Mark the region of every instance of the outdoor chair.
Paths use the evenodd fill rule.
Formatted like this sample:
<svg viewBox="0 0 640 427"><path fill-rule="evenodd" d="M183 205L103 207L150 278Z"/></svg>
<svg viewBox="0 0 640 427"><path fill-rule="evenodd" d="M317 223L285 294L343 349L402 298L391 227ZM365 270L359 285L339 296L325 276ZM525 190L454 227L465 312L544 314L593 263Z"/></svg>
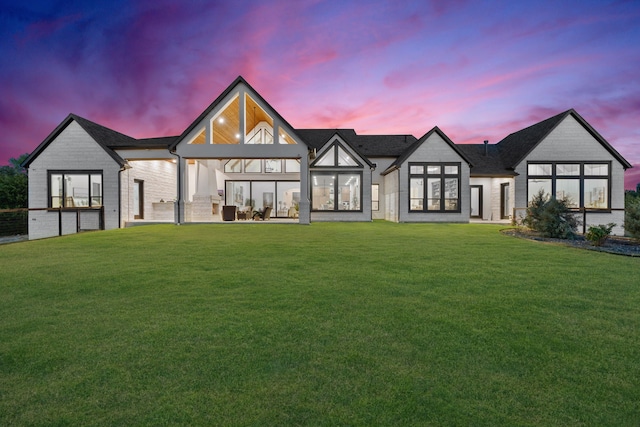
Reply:
<svg viewBox="0 0 640 427"><path fill-rule="evenodd" d="M223 221L234 221L236 218L236 211L237 207L234 205L225 205L224 204L222 213L223 219Z"/></svg>
<svg viewBox="0 0 640 427"><path fill-rule="evenodd" d="M257 220L268 220L270 217L272 209L271 207L267 207L263 209L255 211L253 213L252 219Z"/></svg>
<svg viewBox="0 0 640 427"><path fill-rule="evenodd" d="M237 212L237 219L240 220L246 220L250 218L253 211L252 206L248 206L243 209Z"/></svg>
<svg viewBox="0 0 640 427"><path fill-rule="evenodd" d="M265 220L269 220L271 215L272 209L272 207L266 207L263 212L262 218L263 222Z"/></svg>

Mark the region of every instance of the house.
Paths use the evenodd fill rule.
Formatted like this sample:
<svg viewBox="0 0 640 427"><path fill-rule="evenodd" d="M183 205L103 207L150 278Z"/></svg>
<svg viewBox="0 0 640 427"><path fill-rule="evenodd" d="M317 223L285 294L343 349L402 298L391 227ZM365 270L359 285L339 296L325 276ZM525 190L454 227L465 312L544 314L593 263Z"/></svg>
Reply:
<svg viewBox="0 0 640 427"><path fill-rule="evenodd" d="M303 224L319 221L369 221L377 219L399 222L467 222L477 220L507 221L522 214L530 197L540 189L560 197L569 197L574 208L592 224L624 222L623 173L631 165L573 109L511 134L496 144L456 144L437 126L418 139L411 135L359 135L352 129L295 129L240 76L178 136L135 139L73 114L66 117L25 161L29 176L29 238L33 239L72 233L87 229L111 229L144 222L191 223L251 218L254 211L266 211L274 221L281 218Z"/></svg>

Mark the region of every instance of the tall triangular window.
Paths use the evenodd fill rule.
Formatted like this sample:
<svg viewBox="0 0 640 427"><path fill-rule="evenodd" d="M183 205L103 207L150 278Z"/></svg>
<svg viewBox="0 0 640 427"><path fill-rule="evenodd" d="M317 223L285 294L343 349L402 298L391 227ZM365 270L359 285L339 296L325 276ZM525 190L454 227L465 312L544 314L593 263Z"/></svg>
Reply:
<svg viewBox="0 0 640 427"><path fill-rule="evenodd" d="M342 145L336 141L311 165L317 167L362 167L362 164L355 159Z"/></svg>
<svg viewBox="0 0 640 427"><path fill-rule="evenodd" d="M339 145L337 148L337 162L338 166L359 166L359 163L341 147Z"/></svg>
<svg viewBox="0 0 640 427"><path fill-rule="evenodd" d="M214 117L211 121L212 129L212 144L238 144L240 140L239 111L239 97L237 94L233 99L226 104Z"/></svg>
<svg viewBox="0 0 640 427"><path fill-rule="evenodd" d="M273 118L265 112L263 108L258 105L252 97L245 93L245 144L274 144L274 139L273 132L274 127Z"/></svg>
<svg viewBox="0 0 640 427"><path fill-rule="evenodd" d="M197 135L188 142L188 144L192 144L201 145L206 143L206 139L205 130L204 127Z"/></svg>
<svg viewBox="0 0 640 427"><path fill-rule="evenodd" d="M335 146L332 146L315 162L315 166L334 166L336 165L335 156Z"/></svg>

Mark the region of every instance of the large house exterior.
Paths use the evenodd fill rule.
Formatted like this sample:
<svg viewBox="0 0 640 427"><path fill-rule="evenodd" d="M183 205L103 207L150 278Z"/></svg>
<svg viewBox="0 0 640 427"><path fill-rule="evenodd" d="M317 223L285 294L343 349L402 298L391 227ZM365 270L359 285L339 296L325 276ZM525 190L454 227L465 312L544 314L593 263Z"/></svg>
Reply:
<svg viewBox="0 0 640 427"><path fill-rule="evenodd" d="M239 77L178 136L135 139L70 113L25 161L29 176L29 239L35 239L71 233L86 229L113 229L144 222L194 223L252 218L253 211L266 212L270 218L305 224L318 221L369 221L377 219L399 222L438 222L509 221L523 215L529 199L541 189L558 197L567 197L588 225L614 222L620 226L613 231L621 235L624 218L624 170L632 166L574 110L569 110L507 136L496 144L456 144L437 126L418 139L411 135L359 135L352 129L295 129L243 79Z"/></svg>

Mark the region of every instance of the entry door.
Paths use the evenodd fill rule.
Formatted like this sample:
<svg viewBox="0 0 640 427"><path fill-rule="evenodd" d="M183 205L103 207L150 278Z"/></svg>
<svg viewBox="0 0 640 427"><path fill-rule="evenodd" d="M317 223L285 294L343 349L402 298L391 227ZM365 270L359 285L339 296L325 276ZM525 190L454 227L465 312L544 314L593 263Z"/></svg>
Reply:
<svg viewBox="0 0 640 427"><path fill-rule="evenodd" d="M144 205L144 182L141 180L134 180L133 189L133 201L134 219L144 219L144 213L143 209Z"/></svg>
<svg viewBox="0 0 640 427"><path fill-rule="evenodd" d="M501 219L507 219L510 217L509 188L509 183L502 183L501 186Z"/></svg>
<svg viewBox="0 0 640 427"><path fill-rule="evenodd" d="M482 218L482 211L483 187L479 185L474 185L470 186L471 192L471 209L470 216L474 218Z"/></svg>

